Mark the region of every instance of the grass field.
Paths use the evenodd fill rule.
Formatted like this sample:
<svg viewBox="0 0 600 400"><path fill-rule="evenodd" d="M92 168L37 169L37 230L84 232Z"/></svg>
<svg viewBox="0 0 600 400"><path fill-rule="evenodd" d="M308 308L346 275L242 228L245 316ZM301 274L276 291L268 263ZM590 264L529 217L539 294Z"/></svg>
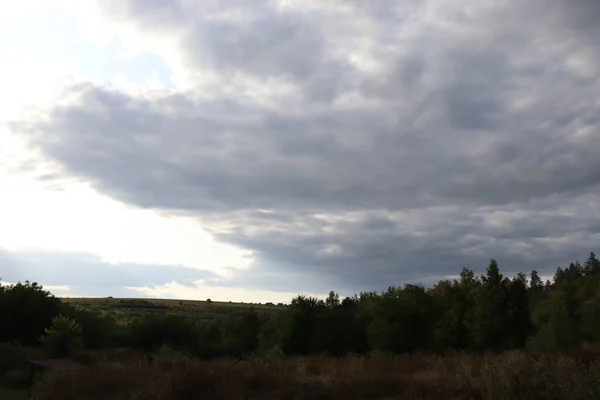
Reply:
<svg viewBox="0 0 600 400"><path fill-rule="evenodd" d="M276 305L271 303L263 304L186 300L162 299L132 298L62 298L62 301L78 308L109 315L119 320L125 321L145 315L164 314L179 315L193 317L200 320L209 320L219 316L232 315L245 312L252 309L258 312L278 312L286 307L282 304Z"/></svg>

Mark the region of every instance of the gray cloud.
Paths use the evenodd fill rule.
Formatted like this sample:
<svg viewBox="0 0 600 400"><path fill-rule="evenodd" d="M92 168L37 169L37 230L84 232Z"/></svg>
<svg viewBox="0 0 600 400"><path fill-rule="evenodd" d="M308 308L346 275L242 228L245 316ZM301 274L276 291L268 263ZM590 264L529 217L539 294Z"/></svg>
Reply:
<svg viewBox="0 0 600 400"><path fill-rule="evenodd" d="M96 296L135 297L140 296L138 292L125 288L161 285L175 281L181 284L193 286L193 281L201 279L212 281L219 277L209 271L196 269L177 265L149 265L130 263L110 263L104 262L97 256L85 253L72 253L41 251L19 251L11 252L0 249L0 277L5 282L15 283L27 280L50 286L68 286L72 289L64 294L73 293L77 295Z"/></svg>
<svg viewBox="0 0 600 400"><path fill-rule="evenodd" d="M102 2L108 16L134 22L139 29L170 35L178 43L188 69L214 78L214 83L198 82L198 91L142 98L84 83L68 90L77 100L46 110L44 119L15 122L12 129L27 135L32 144L64 167L64 174L88 181L105 194L138 206L197 215L217 239L256 251L257 265L230 281L275 289L295 287L301 278L308 289L328 285L349 290L377 288L412 280L455 274L463 264L480 270L494 256L508 273L536 268L546 272L593 249L599 237L600 149L600 30L593 16L600 16L600 5L593 0L510 2L481 1L471 5L431 0L416 2L325 2L278 9L275 2L227 2L227 11L215 2Z"/></svg>

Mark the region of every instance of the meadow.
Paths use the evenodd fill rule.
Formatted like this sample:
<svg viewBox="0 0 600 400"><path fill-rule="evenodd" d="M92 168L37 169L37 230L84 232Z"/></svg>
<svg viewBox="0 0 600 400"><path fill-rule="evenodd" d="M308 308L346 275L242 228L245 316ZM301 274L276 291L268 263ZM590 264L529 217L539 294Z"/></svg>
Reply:
<svg viewBox="0 0 600 400"><path fill-rule="evenodd" d="M105 298L61 298L62 302L80 309L106 316L122 322L128 322L137 318L155 315L174 315L208 321L221 317L247 311L268 312L277 312L285 308L284 304L277 305L272 303L263 304L257 303L243 303L202 300L151 299L137 298L116 298L109 297Z"/></svg>

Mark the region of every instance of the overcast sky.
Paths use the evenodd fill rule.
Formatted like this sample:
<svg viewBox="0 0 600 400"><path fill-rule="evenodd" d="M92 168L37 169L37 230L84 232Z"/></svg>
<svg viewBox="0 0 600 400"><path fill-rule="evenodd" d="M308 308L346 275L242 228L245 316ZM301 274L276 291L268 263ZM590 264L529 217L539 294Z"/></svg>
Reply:
<svg viewBox="0 0 600 400"><path fill-rule="evenodd" d="M62 296L149 296L247 301L286 301L298 293L322 295L333 289L345 295L411 282L429 283L456 275L464 265L481 273L493 257L506 275L538 269L543 276L600 248L600 4L597 0L408 0L404 1L322 0L173 0L25 1L1 6L0 25L0 276L6 282L37 280Z"/></svg>

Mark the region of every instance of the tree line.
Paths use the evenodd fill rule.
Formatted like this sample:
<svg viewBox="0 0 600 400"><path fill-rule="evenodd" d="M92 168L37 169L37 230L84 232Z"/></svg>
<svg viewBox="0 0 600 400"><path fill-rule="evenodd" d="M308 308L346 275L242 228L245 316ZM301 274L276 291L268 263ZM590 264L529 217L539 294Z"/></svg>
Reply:
<svg viewBox="0 0 600 400"><path fill-rule="evenodd" d="M86 348L127 347L167 353L179 353L206 358L221 357L246 357L250 355L295 355L324 354L335 356L373 352L395 353L426 352L440 353L452 350L485 351L501 351L511 349L552 350L574 349L600 344L600 263L593 252L584 263L574 262L567 267L557 269L552 279L543 282L537 271L508 278L502 274L495 259L491 260L484 274L477 276L470 268L463 268L456 280L443 280L428 288L418 285L391 286L383 292L364 292L341 299L334 291L324 300L299 295L278 313L266 312L252 308L218 316L210 320L163 313L141 317L127 323L122 323L107 315L78 308L63 302L37 284L28 282L0 287L0 342L20 342L26 345L52 345L56 352L66 353L76 344Z"/></svg>

